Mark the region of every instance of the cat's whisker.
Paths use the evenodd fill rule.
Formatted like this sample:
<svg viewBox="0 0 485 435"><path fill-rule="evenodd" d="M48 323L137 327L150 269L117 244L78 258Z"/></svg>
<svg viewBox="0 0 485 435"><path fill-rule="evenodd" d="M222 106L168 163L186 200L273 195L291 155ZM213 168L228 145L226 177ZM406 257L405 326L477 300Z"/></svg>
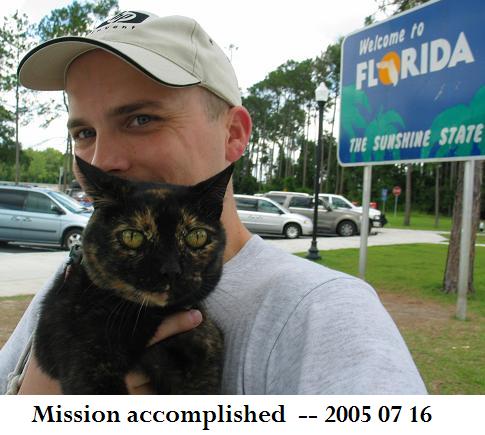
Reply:
<svg viewBox="0 0 485 435"><path fill-rule="evenodd" d="M136 329L140 316L142 310L147 297L143 296L142 302L139 307L137 315L133 328L132 333L132 337L135 335Z"/></svg>
<svg viewBox="0 0 485 435"><path fill-rule="evenodd" d="M112 324L114 327L114 324L117 319L118 318L117 313L118 312L120 307L124 304L124 300L120 300L114 307L111 311L106 320L106 332L107 336L110 336L109 332L111 328Z"/></svg>

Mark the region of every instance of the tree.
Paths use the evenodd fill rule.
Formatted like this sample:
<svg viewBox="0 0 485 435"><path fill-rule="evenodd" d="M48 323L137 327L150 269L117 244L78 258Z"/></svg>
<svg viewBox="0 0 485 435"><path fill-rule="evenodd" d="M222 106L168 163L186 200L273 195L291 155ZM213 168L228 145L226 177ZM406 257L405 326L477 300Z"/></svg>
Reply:
<svg viewBox="0 0 485 435"><path fill-rule="evenodd" d="M64 7L55 9L41 20L37 26L36 31L37 36L43 41L63 36L70 35L85 36L94 26L94 24L103 18L118 11L118 0L100 0L96 2L91 2L87 1L82 3L75 1ZM47 127L51 122L62 114L68 111L67 101L64 93L62 93L62 100L55 98L44 104L38 113L45 118L44 127ZM70 135L66 133L66 148L64 168L64 187L72 178L72 144Z"/></svg>
<svg viewBox="0 0 485 435"><path fill-rule="evenodd" d="M29 23L27 16L16 11L11 17L4 17L3 25L0 31L0 40L2 60L0 74L0 89L5 92L14 94L15 103L13 105L12 116L7 116L8 109L2 107L7 120L14 120L15 143L15 180L18 184L20 177L20 157L21 149L19 141L19 124L28 122L25 116L32 112L32 102L26 101L31 92L24 88L21 88L17 76L17 67L23 54L33 45L32 34L32 27Z"/></svg>
<svg viewBox="0 0 485 435"><path fill-rule="evenodd" d="M453 211L453 222L449 245L443 282L443 291L446 293L456 293L458 288L459 265L461 236L462 215L463 201L464 162L460 162L459 167L458 180ZM480 215L480 204L483 175L483 161L477 161L473 163L475 165L473 187L472 227L471 242L471 247L469 257L470 266L467 281L467 292L471 293L475 291L473 283L473 275L474 265L476 236Z"/></svg>
<svg viewBox="0 0 485 435"><path fill-rule="evenodd" d="M26 163L23 176L22 181L45 183L57 183L59 175L59 168L62 167L64 158L61 152L52 148L49 148L43 151L36 151L32 149L26 149L25 154L28 159Z"/></svg>
<svg viewBox="0 0 485 435"><path fill-rule="evenodd" d="M326 107L333 110L330 135L333 139L335 118L336 114L337 100L340 95L340 71L341 49L343 38L339 38L337 42L328 46L323 54L314 60L314 65L317 82L324 81L330 92L330 100L326 103ZM336 180L337 174L337 170L333 171L333 167L338 168L336 153L333 152L332 139L329 138L330 145L324 148L329 151L326 154L326 164L322 160L322 169L326 167L325 171L327 175L326 180L325 191L330 193L330 184L334 182L333 174L335 171L335 187L337 188L338 181ZM320 190L323 191L323 185Z"/></svg>

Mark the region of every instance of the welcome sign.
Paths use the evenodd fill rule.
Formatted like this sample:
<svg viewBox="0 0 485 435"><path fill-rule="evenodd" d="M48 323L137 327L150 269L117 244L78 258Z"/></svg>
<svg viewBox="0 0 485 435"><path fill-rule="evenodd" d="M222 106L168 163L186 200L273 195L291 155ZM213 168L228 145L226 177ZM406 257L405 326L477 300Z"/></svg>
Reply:
<svg viewBox="0 0 485 435"><path fill-rule="evenodd" d="M343 43L342 52L340 133L338 154L340 163L344 166L370 165L419 161L434 161L484 159L485 155L485 6L484 0L439 0L427 4L347 36Z"/></svg>

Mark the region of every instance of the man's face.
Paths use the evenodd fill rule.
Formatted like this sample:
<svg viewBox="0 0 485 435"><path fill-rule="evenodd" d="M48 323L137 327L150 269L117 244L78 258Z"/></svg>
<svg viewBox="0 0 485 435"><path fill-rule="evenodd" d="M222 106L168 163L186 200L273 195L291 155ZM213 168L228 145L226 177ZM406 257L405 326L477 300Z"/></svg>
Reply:
<svg viewBox="0 0 485 435"><path fill-rule="evenodd" d="M171 88L160 85L112 54L99 50L94 50L77 58L69 68L66 79L66 90L69 102L69 130L73 138L75 154L103 170L122 177L136 180L166 182L177 184L194 184L215 174L226 166L225 147L229 133L224 115L216 120L209 120L203 96L204 90L198 87L180 88Z"/></svg>

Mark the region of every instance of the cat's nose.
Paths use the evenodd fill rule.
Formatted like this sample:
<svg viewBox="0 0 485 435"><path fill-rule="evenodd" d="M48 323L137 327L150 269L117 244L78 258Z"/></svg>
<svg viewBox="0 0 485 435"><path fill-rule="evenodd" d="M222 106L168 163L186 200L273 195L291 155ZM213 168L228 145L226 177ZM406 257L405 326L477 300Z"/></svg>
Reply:
<svg viewBox="0 0 485 435"><path fill-rule="evenodd" d="M180 276L181 272L181 268L179 263L177 260L173 259L171 260L165 261L161 266L160 271L162 274L167 276L172 277Z"/></svg>

